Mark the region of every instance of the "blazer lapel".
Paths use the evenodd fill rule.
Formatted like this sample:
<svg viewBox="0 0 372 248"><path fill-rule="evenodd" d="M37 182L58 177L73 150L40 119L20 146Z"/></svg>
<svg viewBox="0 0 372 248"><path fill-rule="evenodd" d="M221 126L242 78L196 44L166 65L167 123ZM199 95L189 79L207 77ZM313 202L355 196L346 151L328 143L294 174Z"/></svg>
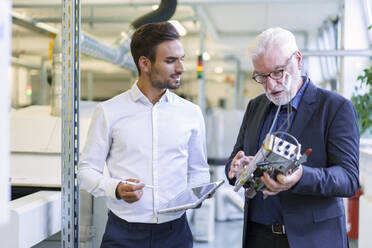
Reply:
<svg viewBox="0 0 372 248"><path fill-rule="evenodd" d="M257 105L261 107L260 108L255 110L254 109L255 113L253 116L251 124L252 126L247 130L255 130L250 133L249 134L247 142L248 140L249 155L253 154L254 155L257 151L258 144L262 127L269 110L270 102L266 97L261 98L263 99L261 104Z"/></svg>
<svg viewBox="0 0 372 248"><path fill-rule="evenodd" d="M310 81L303 95L296 114L290 129L290 133L295 137L299 137L302 133L307 124L311 119L313 116L313 114L316 109L316 95L317 87Z"/></svg>

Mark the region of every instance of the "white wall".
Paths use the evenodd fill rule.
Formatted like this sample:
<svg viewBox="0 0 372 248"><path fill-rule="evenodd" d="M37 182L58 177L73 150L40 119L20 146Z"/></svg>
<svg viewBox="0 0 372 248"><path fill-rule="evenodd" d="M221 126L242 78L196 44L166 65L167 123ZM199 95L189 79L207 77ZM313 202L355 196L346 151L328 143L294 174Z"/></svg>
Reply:
<svg viewBox="0 0 372 248"><path fill-rule="evenodd" d="M0 50L1 54L0 59L1 88L0 93L0 114L1 118L0 125L0 193L0 224L7 222L9 217L8 203L9 199L9 128L9 122L10 100L9 94L10 90L10 50L11 24L9 16L10 6L10 1L6 0L0 2Z"/></svg>

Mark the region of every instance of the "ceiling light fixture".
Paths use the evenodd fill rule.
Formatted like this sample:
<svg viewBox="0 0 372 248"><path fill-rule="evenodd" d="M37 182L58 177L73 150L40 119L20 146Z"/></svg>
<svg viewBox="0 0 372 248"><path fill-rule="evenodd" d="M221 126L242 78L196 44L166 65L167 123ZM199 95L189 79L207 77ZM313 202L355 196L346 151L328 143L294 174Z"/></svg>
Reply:
<svg viewBox="0 0 372 248"><path fill-rule="evenodd" d="M203 60L207 61L211 59L209 58L211 58L209 53L206 51L203 53Z"/></svg>

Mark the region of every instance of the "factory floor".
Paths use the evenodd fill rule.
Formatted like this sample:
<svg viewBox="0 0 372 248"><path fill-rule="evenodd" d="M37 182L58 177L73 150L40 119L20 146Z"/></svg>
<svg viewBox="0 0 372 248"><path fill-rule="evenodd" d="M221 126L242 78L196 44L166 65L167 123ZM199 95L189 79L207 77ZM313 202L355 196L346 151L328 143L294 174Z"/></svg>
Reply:
<svg viewBox="0 0 372 248"><path fill-rule="evenodd" d="M242 248L242 240L243 220L235 220L233 221L215 222L215 229L214 240L211 242L194 242L194 248L227 248L225 247L234 248Z"/></svg>

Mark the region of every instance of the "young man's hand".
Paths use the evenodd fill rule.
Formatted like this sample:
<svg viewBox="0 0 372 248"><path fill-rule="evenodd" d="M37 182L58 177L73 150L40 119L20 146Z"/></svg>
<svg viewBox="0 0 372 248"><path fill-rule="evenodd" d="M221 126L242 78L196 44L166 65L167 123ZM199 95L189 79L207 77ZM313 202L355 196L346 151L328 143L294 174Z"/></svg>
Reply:
<svg viewBox="0 0 372 248"><path fill-rule="evenodd" d="M127 179L126 181L137 183L139 184L135 185L127 184L120 182L117 186L116 191L116 195L117 199L122 199L127 202L132 203L137 201L142 197L143 193L143 189L146 185L142 183L139 183L139 180L135 179Z"/></svg>

